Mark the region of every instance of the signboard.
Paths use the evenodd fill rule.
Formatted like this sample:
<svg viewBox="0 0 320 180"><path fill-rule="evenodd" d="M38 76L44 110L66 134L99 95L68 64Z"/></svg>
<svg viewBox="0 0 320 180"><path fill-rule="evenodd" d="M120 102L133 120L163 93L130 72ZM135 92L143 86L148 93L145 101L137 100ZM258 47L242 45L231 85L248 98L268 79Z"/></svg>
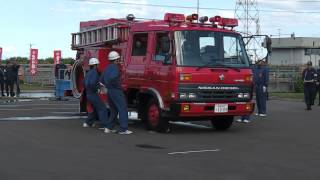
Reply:
<svg viewBox="0 0 320 180"><path fill-rule="evenodd" d="M60 64L61 62L62 55L61 50L55 50L54 53L54 64Z"/></svg>
<svg viewBox="0 0 320 180"><path fill-rule="evenodd" d="M30 56L29 67L31 75L35 75L37 73L38 57L38 49L30 49Z"/></svg>
<svg viewBox="0 0 320 180"><path fill-rule="evenodd" d="M2 50L3 50L1 46L0 48L0 62L2 59Z"/></svg>

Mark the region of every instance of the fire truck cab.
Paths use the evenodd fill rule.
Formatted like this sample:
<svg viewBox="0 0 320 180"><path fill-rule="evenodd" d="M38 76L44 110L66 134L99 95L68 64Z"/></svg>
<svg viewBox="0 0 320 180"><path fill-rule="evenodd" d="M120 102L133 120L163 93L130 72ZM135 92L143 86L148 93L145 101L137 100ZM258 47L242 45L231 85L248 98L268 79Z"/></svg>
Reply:
<svg viewBox="0 0 320 180"><path fill-rule="evenodd" d="M72 49L77 50L77 61L73 68L72 78L74 95L80 98L80 104L85 107L86 103L82 80L88 67L88 59L95 56L101 61L99 69L101 73L108 65L108 53L113 50L118 51L121 55L121 69L122 85L127 98L128 107L138 112L138 117L145 123L147 128L161 132L168 131L170 121L210 120L215 128L219 130L227 130L232 124L234 116L250 115L254 109L252 98L253 89L252 74L244 43L240 34L232 29L239 23L236 19L230 19L217 16L211 18L205 17L198 18L197 13L186 17L182 14L166 13L163 20L135 21L132 15L127 16L127 20L121 19L114 19L84 22L80 23L80 33L73 33Z"/></svg>

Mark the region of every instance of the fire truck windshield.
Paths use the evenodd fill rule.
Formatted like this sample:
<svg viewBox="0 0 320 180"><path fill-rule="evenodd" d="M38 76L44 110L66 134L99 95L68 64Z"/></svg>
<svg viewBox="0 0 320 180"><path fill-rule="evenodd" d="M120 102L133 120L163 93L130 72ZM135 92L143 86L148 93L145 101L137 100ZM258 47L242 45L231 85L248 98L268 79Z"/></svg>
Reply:
<svg viewBox="0 0 320 180"><path fill-rule="evenodd" d="M177 31L174 33L175 37L175 42L177 61L178 66L205 67L221 67L244 68L249 68L249 62L248 57L246 53L244 44L242 39L240 35L235 34L231 33L218 32L206 31L197 31Z"/></svg>

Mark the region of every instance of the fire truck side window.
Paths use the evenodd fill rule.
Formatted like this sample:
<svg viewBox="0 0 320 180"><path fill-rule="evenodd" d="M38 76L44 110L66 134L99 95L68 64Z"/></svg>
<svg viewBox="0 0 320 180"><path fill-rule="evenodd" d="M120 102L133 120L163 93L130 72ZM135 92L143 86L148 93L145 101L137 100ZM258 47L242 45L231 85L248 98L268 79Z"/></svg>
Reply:
<svg viewBox="0 0 320 180"><path fill-rule="evenodd" d="M169 55L170 51L170 42L169 38L168 33L157 33L156 38L156 46L154 60L157 61L162 61L166 63L171 63L171 59Z"/></svg>
<svg viewBox="0 0 320 180"><path fill-rule="evenodd" d="M148 34L146 33L138 33L140 34L135 34L133 38L133 45L132 52L132 56L145 56L147 51L147 46Z"/></svg>

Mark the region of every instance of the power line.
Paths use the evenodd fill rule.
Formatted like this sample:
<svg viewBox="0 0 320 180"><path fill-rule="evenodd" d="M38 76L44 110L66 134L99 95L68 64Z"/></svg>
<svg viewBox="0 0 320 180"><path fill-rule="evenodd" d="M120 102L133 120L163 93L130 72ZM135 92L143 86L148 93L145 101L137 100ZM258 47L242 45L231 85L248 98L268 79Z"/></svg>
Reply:
<svg viewBox="0 0 320 180"><path fill-rule="evenodd" d="M68 0L71 1L83 2L96 3L110 4L127 5L137 6L154 7L158 7L173 8L186 9L190 9L197 10L197 7L191 6L182 6L170 5L152 4L133 3L123 2L112 1L94 0ZM260 12L271 13L286 13L305 14L320 14L320 11L302 11L286 10L278 10L264 9L260 9ZM199 7L199 9L206 10L215 10L230 11L234 11L234 9L226 8L222 8L204 7ZM320 3L320 0L319 1L315 1ZM306 1L300 1L303 2L308 2ZM248 10L251 11L255 11L253 10Z"/></svg>

